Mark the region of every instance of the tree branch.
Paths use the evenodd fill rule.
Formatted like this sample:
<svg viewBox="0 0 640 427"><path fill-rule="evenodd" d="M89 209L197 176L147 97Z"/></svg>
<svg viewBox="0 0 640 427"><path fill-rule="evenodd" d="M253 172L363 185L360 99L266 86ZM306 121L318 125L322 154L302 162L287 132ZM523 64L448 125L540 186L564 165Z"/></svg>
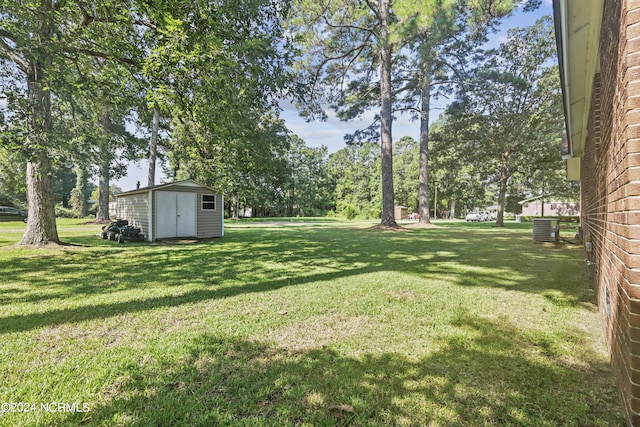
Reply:
<svg viewBox="0 0 640 427"><path fill-rule="evenodd" d="M358 58L362 53L369 43L369 39L373 36L371 32L365 41L360 47L350 60L347 66L346 70L349 70L352 66L353 64ZM341 88L345 87L344 86L344 82L347 76L347 72L343 76L341 83Z"/></svg>
<svg viewBox="0 0 640 427"><path fill-rule="evenodd" d="M133 19L133 23L137 25L143 26L153 30L157 29L157 26L153 23L152 22L138 19L134 20Z"/></svg>
<svg viewBox="0 0 640 427"><path fill-rule="evenodd" d="M136 67L140 67L140 63L136 61L129 58L110 55L107 53L102 52L89 49L77 48L66 50L71 53L81 53L90 56L98 58L106 59L110 59L123 64L130 65Z"/></svg>
<svg viewBox="0 0 640 427"><path fill-rule="evenodd" d="M370 0L366 0L365 3L374 14L375 15L378 22L382 21L382 18L377 7L377 6L374 1Z"/></svg>
<svg viewBox="0 0 640 427"><path fill-rule="evenodd" d="M13 41L15 40L12 34L5 31L6 30L1 30L0 37L0 52L4 54L7 58L18 66L23 72L27 73L29 69L29 65L28 61L24 58L13 48L3 39L5 38Z"/></svg>
<svg viewBox="0 0 640 427"><path fill-rule="evenodd" d="M80 24L80 26L84 27L88 26L91 22L93 22L95 18L90 15L87 10L82 0L75 0L75 2L78 6L82 15L82 20Z"/></svg>
<svg viewBox="0 0 640 427"><path fill-rule="evenodd" d="M66 5L67 1L68 0L60 0L56 2L54 2L53 7L54 10L60 10Z"/></svg>
<svg viewBox="0 0 640 427"><path fill-rule="evenodd" d="M392 110L393 113L398 112L412 111L417 113L421 115L422 111L420 108L414 107L404 107L402 108L396 108Z"/></svg>
<svg viewBox="0 0 640 427"><path fill-rule="evenodd" d="M392 96L396 96L402 93L403 92L416 89L418 87L418 83L417 79L412 79L408 78L410 79L404 79L399 81L406 81L407 83L406 85L396 89L392 91ZM400 80L397 80L393 82L396 83Z"/></svg>
<svg viewBox="0 0 640 427"><path fill-rule="evenodd" d="M313 86L315 87L316 83L320 80L320 75L325 66L330 62L336 60L344 59L348 57L355 52L358 56L367 45L366 43L356 46L340 55L334 56L326 56L323 50L322 55L325 58L315 67L314 80Z"/></svg>
<svg viewBox="0 0 640 427"><path fill-rule="evenodd" d="M91 24L96 22L103 23L114 23L123 22L116 20L105 17L103 18L94 16L89 13L83 1L84 0L75 0L75 2L78 6L83 17L80 23L80 27L87 27ZM151 22L140 19L134 19L133 21L129 21L137 25L144 26L151 29L157 29L156 25ZM63 0L63 3L67 1Z"/></svg>
<svg viewBox="0 0 640 427"><path fill-rule="evenodd" d="M352 29L361 31L366 32L372 35L375 35L374 31L368 28L354 25L343 24L335 25L337 24L332 24L326 16L322 16L323 19L327 27L335 29Z"/></svg>
<svg viewBox="0 0 640 427"><path fill-rule="evenodd" d="M12 42L16 43L17 39L12 33L2 28L0 28L0 37L11 40Z"/></svg>

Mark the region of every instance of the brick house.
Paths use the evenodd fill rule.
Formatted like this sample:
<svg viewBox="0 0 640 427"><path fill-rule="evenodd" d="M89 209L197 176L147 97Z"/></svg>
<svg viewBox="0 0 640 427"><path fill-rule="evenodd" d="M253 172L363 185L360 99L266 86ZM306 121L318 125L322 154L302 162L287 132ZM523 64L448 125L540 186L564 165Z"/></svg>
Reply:
<svg viewBox="0 0 640 427"><path fill-rule="evenodd" d="M555 217L578 216L580 213L580 207L579 203L546 199L542 196L538 196L519 201L518 204L522 206L521 216L538 216Z"/></svg>
<svg viewBox="0 0 640 427"><path fill-rule="evenodd" d="M629 425L640 425L640 0L554 0L554 14L567 130L564 156L569 178L581 181L581 216L587 256L597 292L598 304L603 321L612 364L627 415Z"/></svg>

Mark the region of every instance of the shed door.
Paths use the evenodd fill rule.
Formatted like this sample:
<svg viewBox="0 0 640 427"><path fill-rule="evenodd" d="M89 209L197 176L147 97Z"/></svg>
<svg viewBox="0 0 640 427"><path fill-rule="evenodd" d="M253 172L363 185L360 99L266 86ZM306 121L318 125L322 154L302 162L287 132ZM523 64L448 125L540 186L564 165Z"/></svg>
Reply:
<svg viewBox="0 0 640 427"><path fill-rule="evenodd" d="M156 232L157 238L184 237L196 236L196 193L169 192L159 191L156 194Z"/></svg>
<svg viewBox="0 0 640 427"><path fill-rule="evenodd" d="M177 197L177 208L176 212L177 218L177 237L189 237L196 236L196 193L176 193Z"/></svg>

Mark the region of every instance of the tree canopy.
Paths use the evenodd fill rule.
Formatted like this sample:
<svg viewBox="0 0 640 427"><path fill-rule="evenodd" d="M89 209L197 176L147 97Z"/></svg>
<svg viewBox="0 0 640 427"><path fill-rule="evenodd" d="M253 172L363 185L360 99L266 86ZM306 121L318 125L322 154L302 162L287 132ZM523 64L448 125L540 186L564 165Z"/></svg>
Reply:
<svg viewBox="0 0 640 427"><path fill-rule="evenodd" d="M506 197L509 184L516 175L529 178L559 157L562 127L562 108L559 77L556 61L555 44L552 20L546 16L530 27L510 30L507 41L479 67L474 70L464 89L459 91L456 101L449 107L444 125L450 144L456 146L459 153L489 182L497 183L498 188L498 212L497 225L502 225Z"/></svg>
<svg viewBox="0 0 640 427"><path fill-rule="evenodd" d="M5 113L0 117L0 201L16 205L27 202L29 218L22 244L37 245L59 241L55 224L54 202L69 203L80 216L87 211L88 176L100 177L102 209L108 204L110 179L119 176L129 159L154 157L146 136L159 133L168 178L197 180L226 192L228 215L237 215L243 206L265 215L341 215L380 219L382 225L395 225L394 204L406 205L428 222L430 193L441 192L435 210L456 213L456 205L475 207L498 199L500 225L509 194L574 194L575 189L564 180L557 151L562 115L551 20L545 18L532 27L512 30L506 42L492 52L480 50L488 31L517 7L534 8L540 1L326 0L244 0L239 2L138 0L93 2L50 0L22 2L0 1L0 86ZM326 108L333 108L340 119L350 120L376 109L372 124L347 137L348 146L331 154L326 147L309 147L287 129L277 104L284 99L295 100L308 119L323 118ZM420 120L420 139L402 138L393 143L392 125L396 114L407 113ZM435 126L428 126L431 97L455 95L455 100ZM109 218L104 209L97 217Z"/></svg>
<svg viewBox="0 0 640 427"><path fill-rule="evenodd" d="M133 111L143 98L149 106L161 109L194 138L183 139L175 156L187 153L191 162L204 158L210 153L261 132L265 125L260 119L272 107L275 97L287 95L287 69L291 54L280 25L288 9L287 1L269 0L246 0L241 2L111 1L88 3L82 1L48 0L25 2L2 0L0 4L0 68L3 75L3 95L10 113L3 116L2 146L21 154L27 163L26 192L29 217L22 244L35 245L59 241L56 228L51 170L56 159L77 150L56 129L56 105L66 102L75 104L78 99L87 97L97 103L119 105L123 102ZM105 131L114 124L106 112L99 119ZM86 138L79 142L98 145L94 139ZM102 151L102 158L115 149L111 146Z"/></svg>

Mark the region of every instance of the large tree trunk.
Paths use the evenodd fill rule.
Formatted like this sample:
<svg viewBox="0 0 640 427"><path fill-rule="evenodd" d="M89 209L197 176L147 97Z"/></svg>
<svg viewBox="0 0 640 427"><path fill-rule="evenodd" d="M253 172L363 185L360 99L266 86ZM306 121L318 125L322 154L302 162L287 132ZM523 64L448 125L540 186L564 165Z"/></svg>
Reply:
<svg viewBox="0 0 640 427"><path fill-rule="evenodd" d="M59 243L59 237L57 232L53 188L51 178L52 172L48 152L49 143L48 138L52 131L51 110L51 97L50 92L46 87L44 71L47 67L43 64L31 64L27 76L28 100L30 104L31 116L28 122L28 130L27 145L33 149L32 154L27 163L26 186L28 209L28 220L20 245L41 245L49 243Z"/></svg>
<svg viewBox="0 0 640 427"><path fill-rule="evenodd" d="M28 216L26 228L23 236L20 245L33 245L37 246L49 243L59 243L59 239L56 224L54 200L50 171L50 162L46 155L42 155L40 159L27 162L26 184L27 190Z"/></svg>
<svg viewBox="0 0 640 427"><path fill-rule="evenodd" d="M110 178L109 176L110 162L103 161L103 163L100 167L99 178L99 193L98 208L96 214L96 221L107 221L110 219L109 214L109 184Z"/></svg>
<svg viewBox="0 0 640 427"><path fill-rule="evenodd" d="M110 219L109 214L109 192L111 157L111 153L109 149L109 144L108 139L100 142L100 153L99 157L101 161L99 168L99 187L98 208L96 214L96 221L107 221Z"/></svg>
<svg viewBox="0 0 640 427"><path fill-rule="evenodd" d="M155 185L155 177L157 157L157 148L159 128L159 111L154 108L154 112L152 124L152 129L150 145L149 156L148 186L150 187Z"/></svg>
<svg viewBox="0 0 640 427"><path fill-rule="evenodd" d="M79 217L83 217L87 215L88 208L85 195L87 183L87 172L85 166L78 161L77 160L74 168L76 175L76 183L75 187L72 191L71 198L71 204L74 214Z"/></svg>
<svg viewBox="0 0 640 427"><path fill-rule="evenodd" d="M504 227L504 209L506 197L508 178L509 178L508 169L508 163L510 154L511 153L507 152L503 154L501 165L500 175L499 182L498 205L496 223L496 227Z"/></svg>
<svg viewBox="0 0 640 427"><path fill-rule="evenodd" d="M382 205L381 224L388 226L397 226L394 215L393 159L392 154L392 95L391 72L391 58L392 50L389 38L389 0L379 0L379 10L381 22L380 37L380 49L379 53L381 80L380 84L381 94L381 111L380 115L381 123L381 155L382 177Z"/></svg>
<svg viewBox="0 0 640 427"><path fill-rule="evenodd" d="M430 102L430 67L427 66L423 73L423 86L421 90L421 105L420 128L420 148L419 171L419 214L421 223L430 223L429 206L429 188L428 175L429 167L428 163L429 157L429 124Z"/></svg>
<svg viewBox="0 0 640 427"><path fill-rule="evenodd" d="M111 165L113 158L113 154L111 151L111 130L112 126L109 111L105 111L100 119L103 134L100 139L99 146L99 157L100 161L98 175L99 173L99 187L98 208L96 214L96 221L106 221L110 220L109 212L110 186L110 177Z"/></svg>
<svg viewBox="0 0 640 427"><path fill-rule="evenodd" d="M292 180L292 185L290 201L290 216L293 217L295 216L295 211L294 213L295 205L295 180Z"/></svg>
<svg viewBox="0 0 640 427"><path fill-rule="evenodd" d="M455 196L454 196L451 201L450 210L450 214L449 219L455 219L456 207L456 201Z"/></svg>

